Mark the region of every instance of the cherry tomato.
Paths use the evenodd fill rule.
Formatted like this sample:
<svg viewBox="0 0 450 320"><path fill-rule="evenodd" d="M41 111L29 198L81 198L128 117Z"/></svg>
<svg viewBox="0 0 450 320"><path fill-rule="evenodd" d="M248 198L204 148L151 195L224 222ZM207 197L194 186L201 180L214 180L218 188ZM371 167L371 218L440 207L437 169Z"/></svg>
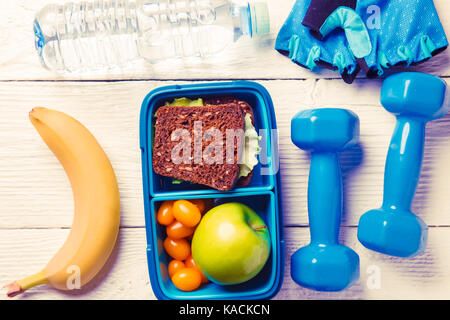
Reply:
<svg viewBox="0 0 450 320"><path fill-rule="evenodd" d="M177 260L185 260L190 254L190 246L187 240L183 239L172 239L168 237L168 238L165 239L163 244L164 248L168 255Z"/></svg>
<svg viewBox="0 0 450 320"><path fill-rule="evenodd" d="M172 210L174 216L177 221L181 222L184 226L192 227L196 226L199 222L201 218L201 214L199 209L191 202L186 200L178 200L174 202Z"/></svg>
<svg viewBox="0 0 450 320"><path fill-rule="evenodd" d="M164 201L160 207L157 214L157 221L162 225L170 225L174 220L173 211L172 209L174 201Z"/></svg>
<svg viewBox="0 0 450 320"><path fill-rule="evenodd" d="M201 270L195 262L191 254L184 262L186 267L195 269L200 273L201 277L201 283L208 283L209 281L209 280ZM170 274L170 271L169 272Z"/></svg>
<svg viewBox="0 0 450 320"><path fill-rule="evenodd" d="M184 262L177 260L173 260L169 263L168 268L169 277L172 278L175 273L180 270L186 268Z"/></svg>
<svg viewBox="0 0 450 320"><path fill-rule="evenodd" d="M181 239L189 236L192 235L196 228L188 227L184 225L178 221L174 221L173 223L168 226L167 226L166 230L167 236L173 239Z"/></svg>
<svg viewBox="0 0 450 320"><path fill-rule="evenodd" d="M201 199L193 199L188 201L191 202L199 209L200 213L203 213L205 209L205 202Z"/></svg>
<svg viewBox="0 0 450 320"><path fill-rule="evenodd" d="M176 272L172 278L171 279L174 285L179 289L183 291L192 291L198 288L201 284L201 276L200 274L196 269L192 268L185 268Z"/></svg>

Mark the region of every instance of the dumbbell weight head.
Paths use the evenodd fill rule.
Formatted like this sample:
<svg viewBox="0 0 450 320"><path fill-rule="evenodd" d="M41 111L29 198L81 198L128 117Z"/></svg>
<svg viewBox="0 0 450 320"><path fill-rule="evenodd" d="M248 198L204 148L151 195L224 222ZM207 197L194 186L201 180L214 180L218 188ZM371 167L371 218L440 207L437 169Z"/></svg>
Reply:
<svg viewBox="0 0 450 320"><path fill-rule="evenodd" d="M359 256L351 249L341 244L324 245L311 244L297 250L291 257L291 276L295 282L304 287L320 291L327 291L331 292L343 290L352 285L355 281L359 279Z"/></svg>
<svg viewBox="0 0 450 320"><path fill-rule="evenodd" d="M418 217L411 212L403 210L397 210L387 207L373 210L367 212L360 218L357 235L360 242L367 248L381 253L403 258L410 257L420 254L425 250L427 241L428 228L422 219Z"/></svg>
<svg viewBox="0 0 450 320"><path fill-rule="evenodd" d="M356 144L359 139L359 122L358 118L353 112L342 109L323 108L321 109L304 110L298 113L291 121L291 138L293 143L301 149L309 151L323 151L336 152L341 151Z"/></svg>
<svg viewBox="0 0 450 320"><path fill-rule="evenodd" d="M421 118L427 121L437 119L448 113L450 104L444 103L446 94L446 83L440 78L436 76L428 74L415 72L405 72L392 75L384 80L381 91L381 103L386 110L396 115L409 116Z"/></svg>

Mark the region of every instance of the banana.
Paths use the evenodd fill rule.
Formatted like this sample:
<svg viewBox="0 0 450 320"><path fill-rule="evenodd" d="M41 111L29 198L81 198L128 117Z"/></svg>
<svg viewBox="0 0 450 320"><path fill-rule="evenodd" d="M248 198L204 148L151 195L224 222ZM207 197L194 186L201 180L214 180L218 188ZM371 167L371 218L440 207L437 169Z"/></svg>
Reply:
<svg viewBox="0 0 450 320"><path fill-rule="evenodd" d="M74 216L71 230L64 244L43 270L35 274L7 285L7 295L11 297L21 293L26 290L39 285L48 285L60 290L78 289L90 281L100 270L105 264L113 249L118 235L120 220L120 203L118 186L114 172L110 162L105 153L95 138L81 123L64 113L36 106L30 113L30 120L44 141L62 164L70 181L73 193L74 203Z"/></svg>

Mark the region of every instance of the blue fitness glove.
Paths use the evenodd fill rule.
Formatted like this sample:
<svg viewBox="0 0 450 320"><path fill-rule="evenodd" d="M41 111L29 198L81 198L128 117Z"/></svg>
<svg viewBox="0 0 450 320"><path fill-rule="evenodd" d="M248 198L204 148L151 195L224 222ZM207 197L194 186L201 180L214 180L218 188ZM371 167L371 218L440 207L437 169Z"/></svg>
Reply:
<svg viewBox="0 0 450 320"><path fill-rule="evenodd" d="M305 26L310 28L310 34L321 41L336 29L343 29L350 48L356 59L362 58L370 54L372 47L368 31L364 22L361 18L359 14L355 12L357 4L357 0L313 0L307 10L302 23Z"/></svg>
<svg viewBox="0 0 450 320"><path fill-rule="evenodd" d="M385 69L402 64L408 66L425 61L445 49L449 45L432 0L298 0L277 38L276 49L283 53L288 52L294 61L311 69L311 65L305 65L303 55L298 55L299 51L308 51L312 52L323 51L328 54L318 56L314 55L316 64L334 69L344 70L341 74L346 82L351 83L359 70L362 69L368 77L375 77L383 74ZM293 47L293 53L287 44L304 33L300 42L301 49ZM353 59L347 58L343 59L344 67L337 65L336 61L340 60L337 56L348 57L349 52ZM321 40L323 44L318 44L312 38ZM330 52L335 53L332 59ZM351 69L352 73L344 72ZM298 26L300 20L302 25Z"/></svg>
<svg viewBox="0 0 450 320"><path fill-rule="evenodd" d="M294 62L302 66L311 70L321 67L339 71L344 81L351 83L359 72L360 68L356 61L354 56L349 47L345 34L342 32L333 32L326 37L326 41L320 41L324 37L317 32L317 28L310 29L302 24L304 18L307 11L311 4L311 0L297 0L289 16L281 28L276 41L275 49L288 56ZM324 18L325 14L320 14L318 20Z"/></svg>
<svg viewBox="0 0 450 320"><path fill-rule="evenodd" d="M357 7L358 12L367 25L373 48L370 54L359 61L362 70L370 77L382 76L385 69L398 65L410 66L426 61L447 48L448 42L433 1L429 0L359 0ZM379 19L376 17L379 12Z"/></svg>

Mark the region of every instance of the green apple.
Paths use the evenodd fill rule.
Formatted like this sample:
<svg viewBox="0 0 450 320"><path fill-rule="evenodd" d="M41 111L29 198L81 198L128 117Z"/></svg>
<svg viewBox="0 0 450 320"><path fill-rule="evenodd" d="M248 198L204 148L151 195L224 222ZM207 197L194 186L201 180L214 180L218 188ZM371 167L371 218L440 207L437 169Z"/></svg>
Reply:
<svg viewBox="0 0 450 320"><path fill-rule="evenodd" d="M249 280L259 273L267 261L270 251L270 237L268 229L263 220L248 206L235 202L220 205L212 209L205 214L197 227L192 240L192 254L195 262L212 282L219 284L238 284Z"/></svg>

